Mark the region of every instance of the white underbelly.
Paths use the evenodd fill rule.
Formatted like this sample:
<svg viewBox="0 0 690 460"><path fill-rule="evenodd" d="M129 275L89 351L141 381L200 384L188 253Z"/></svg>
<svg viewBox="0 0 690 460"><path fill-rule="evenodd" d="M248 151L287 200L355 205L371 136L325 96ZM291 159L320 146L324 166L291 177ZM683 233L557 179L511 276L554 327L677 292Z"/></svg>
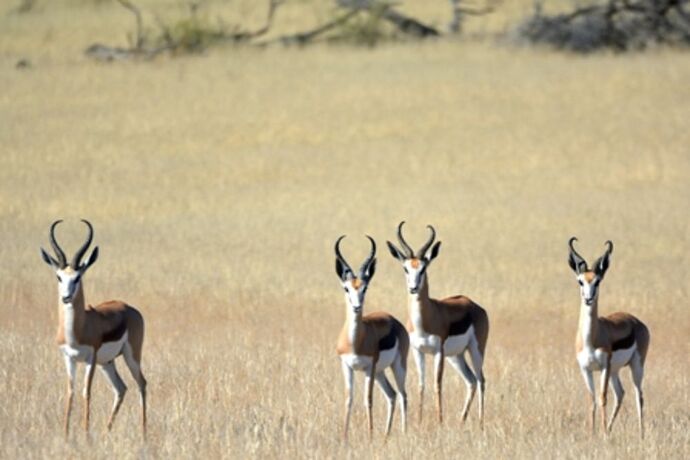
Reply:
<svg viewBox="0 0 690 460"><path fill-rule="evenodd" d="M398 353L398 341L397 338L393 347L387 350L382 350L379 354L379 358L377 362L376 367L377 372L384 370L393 364L393 362Z"/></svg>
<svg viewBox="0 0 690 460"><path fill-rule="evenodd" d="M452 336L449 336L444 343L444 356L452 356L460 354L464 352L468 346L471 340L474 335L474 329L471 325L464 334Z"/></svg>
<svg viewBox="0 0 690 460"><path fill-rule="evenodd" d="M615 370L619 369L629 363L631 359L637 348L635 343L630 348L617 350L612 353L611 364L612 369Z"/></svg>
<svg viewBox="0 0 690 460"><path fill-rule="evenodd" d="M105 364L115 359L122 351L125 343L128 337L128 333L126 331L118 341L103 343L99 349L96 356L96 362L99 364ZM59 347L64 355L78 362L86 362L90 361L93 351L93 347L86 345L73 345L65 344Z"/></svg>
<svg viewBox="0 0 690 460"><path fill-rule="evenodd" d="M373 358L369 356L360 355L352 354L341 354L341 360L354 370L362 370L369 369L373 362Z"/></svg>
<svg viewBox="0 0 690 460"><path fill-rule="evenodd" d="M441 341L440 336L426 333L415 330L410 335L410 342L413 348L423 353L436 353L440 348Z"/></svg>
<svg viewBox="0 0 690 460"><path fill-rule="evenodd" d="M605 366L608 357L606 352L599 349L593 350L585 348L577 354L578 362L581 368L591 371L601 371ZM617 370L628 364L637 348L635 343L630 348L617 350L612 353L610 365L612 371Z"/></svg>
<svg viewBox="0 0 690 460"><path fill-rule="evenodd" d="M111 342L107 342L102 344L97 353L97 363L102 364L109 362L113 360L122 352L124 345L128 338L128 332L126 331L118 341Z"/></svg>
<svg viewBox="0 0 690 460"><path fill-rule="evenodd" d="M340 357L348 366L354 370L366 371L370 369L373 362L373 357L363 355L351 354L344 354ZM396 338L396 344L390 349L380 351L378 360L376 364L376 372L382 371L392 365L398 353L398 342Z"/></svg>
<svg viewBox="0 0 690 460"><path fill-rule="evenodd" d="M596 349L591 349L585 348L579 352L577 356L578 362L581 368L591 371L597 371L602 369L604 364L606 360L606 355L603 351Z"/></svg>
<svg viewBox="0 0 690 460"><path fill-rule="evenodd" d="M436 353L440 350L441 344L441 336L414 331L410 336L411 345L417 350L423 353L432 354ZM448 356L452 356L460 354L466 350L474 336L474 329L471 325L464 334L459 335L449 336L443 344L444 355Z"/></svg>

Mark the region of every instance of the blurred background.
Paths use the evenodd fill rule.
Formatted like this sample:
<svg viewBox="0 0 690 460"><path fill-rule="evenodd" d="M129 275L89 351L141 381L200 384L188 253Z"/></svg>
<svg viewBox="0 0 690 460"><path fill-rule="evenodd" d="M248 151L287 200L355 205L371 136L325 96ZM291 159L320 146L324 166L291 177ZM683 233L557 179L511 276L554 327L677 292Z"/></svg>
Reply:
<svg viewBox="0 0 690 460"><path fill-rule="evenodd" d="M688 303L689 282L690 64L687 54L687 2L530 1L458 3L424 0L392 3L311 1L16 0L0 5L0 235L0 391L8 397L0 410L0 452L6 457L246 457L422 457L469 455L488 457L688 457ZM465 390L461 380L448 371L444 388L448 422L440 428L430 418L382 444L383 400L376 392L377 438L367 444L363 408L356 406L350 449L338 443L344 393L334 344L346 313L334 269L333 243L347 233L342 252L354 267L368 255L367 233L377 240L379 263L364 309L389 311L404 321L407 317L403 272L384 247L402 219L413 247L426 241L426 224L434 224L443 246L429 273L432 297L463 293L488 309L492 324L487 354L487 426L480 433L475 411L464 426L458 417ZM86 236L80 217L92 221L101 256L85 278L86 301L95 304L116 297L139 307L148 322L142 367L150 383L151 435L147 445L139 442L137 399L131 391L110 434L103 430L112 395L100 374L95 378L93 443L86 442L75 423L71 441L63 441L60 421L65 374L55 343L57 300L54 276L39 258L39 246L48 247L48 226L62 217L56 236L70 256ZM652 335L645 385L649 428L645 442L638 440L633 398L627 398L610 440L587 435L585 389L573 355L579 304L577 285L567 264L567 240L578 235L580 253L591 262L604 253L604 240L614 240L613 262L601 289L600 314L629 310L648 324ZM412 414L417 403L417 373L411 365L407 381ZM622 385L632 388L625 370Z"/></svg>

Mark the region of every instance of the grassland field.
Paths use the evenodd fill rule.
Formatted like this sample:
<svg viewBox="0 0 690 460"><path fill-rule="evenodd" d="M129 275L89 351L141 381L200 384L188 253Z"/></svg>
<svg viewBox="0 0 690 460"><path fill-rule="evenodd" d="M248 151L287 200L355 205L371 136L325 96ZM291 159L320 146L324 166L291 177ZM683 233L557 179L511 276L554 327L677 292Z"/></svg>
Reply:
<svg viewBox="0 0 690 460"><path fill-rule="evenodd" d="M531 1L505 2L494 15L467 21L467 36L424 43L389 43L373 49L323 45L305 48L214 48L203 55L111 64L90 62L81 52L94 41L124 46L133 19L114 2L42 1L28 14L11 12L17 1L0 4L0 396L0 458L37 458L686 458L690 457L690 323L688 293L690 282L690 84L690 59L680 51L659 49L640 54L575 56L539 49L517 48L493 39L529 12ZM445 378L446 421L440 428L432 418L432 391L427 392L425 421L411 420L407 436L400 434L398 412L390 441L383 443L384 399L375 391L375 441L367 441L361 380L358 376L350 447L340 443L344 390L335 344L346 310L333 266L333 242L343 233L345 256L357 267L367 254L366 232L379 242L378 265L364 309L387 310L403 320L407 314L403 272L384 247L404 218L412 245L423 243L429 222L436 227L443 248L429 271L431 295L466 294L488 310L492 324L486 359L486 428L479 431L476 406L464 426L458 418L466 388L450 369ZM141 443L135 385L123 364L118 365L130 389L111 433L104 428L113 397L101 373L95 374L91 440L86 440L77 423L84 403L77 397L71 437L66 442L60 430L66 375L55 342L57 302L55 277L39 258L39 246L48 247L48 228L53 219L64 218L57 237L70 254L84 238L81 217L92 221L101 256L84 280L87 303L119 298L139 307L146 319L143 368L149 382L149 440ZM579 308L577 284L567 264L567 239L577 234L582 254L591 261L603 252L606 239L615 241L612 265L600 290L600 313L628 310L648 323L652 336L645 380L647 437L639 440L630 373L622 372L627 395L611 437L588 436L586 390L573 355ZM309 28L330 13L322 2L288 2L278 17L275 34ZM256 2L208 2L204 14L261 22L262 11ZM446 1L405 1L402 9L440 27L450 18ZM147 17L182 14L182 2L140 1ZM408 381L411 414L417 411L417 373L410 359ZM31 61L30 69L14 68L20 58Z"/></svg>

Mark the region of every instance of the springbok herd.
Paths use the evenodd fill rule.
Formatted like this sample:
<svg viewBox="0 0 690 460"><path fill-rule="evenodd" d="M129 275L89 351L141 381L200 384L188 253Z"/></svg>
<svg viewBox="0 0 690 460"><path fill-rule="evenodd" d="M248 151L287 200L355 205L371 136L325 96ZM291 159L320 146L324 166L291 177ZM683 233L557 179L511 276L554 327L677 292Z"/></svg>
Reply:
<svg viewBox="0 0 690 460"><path fill-rule="evenodd" d="M444 367L446 359L466 383L467 392L462 411L462 421L466 420L472 402L478 389L479 423L483 429L485 378L482 371L489 332L489 319L486 310L467 297L460 295L439 299L430 298L427 269L439 253L441 241L435 242L436 231L429 225L430 237L416 253L403 238L401 221L397 229L398 247L387 241L390 254L400 262L404 271L408 296L408 317L406 326L387 312L363 313L364 298L376 269L376 242L368 235L372 251L356 273L339 250L343 235L335 242L335 268L345 294L346 318L337 343L346 389L345 414L343 436L347 440L353 395L354 370L365 374L365 402L370 438L373 431L372 404L374 379L386 397L388 405L385 434L390 433L397 395L400 400L402 429L406 431L407 411L407 394L405 388L408 353L411 347L419 378L419 420L423 416L425 353L433 356L438 423L443 422L442 387ZM146 435L146 382L141 369L144 321L139 310L121 301L108 301L95 306L85 304L82 279L84 274L98 259L98 246L83 260L93 239L93 226L84 219L88 232L87 238L69 263L54 235L60 219L51 225L49 236L54 256L41 249L42 259L55 270L59 294L58 345L64 357L68 379L63 431L68 435L77 363L82 362L86 365L84 389L84 428L88 433L90 393L94 370L97 365L112 387L115 397L107 427L111 428L127 389L115 366L115 358L122 355L139 389L141 405L142 431ZM619 374L621 367L629 366L635 388L640 437L644 437L642 380L650 336L646 325L631 314L620 312L598 317L598 299L599 287L609 266L614 244L607 240L605 253L590 267L573 247L574 237L569 240L569 265L574 272L580 288L581 307L576 340L576 357L586 384L591 411L591 429L594 434L596 422L594 371L601 371L600 397L602 429L609 433L620 409L624 393ZM607 394L610 381L615 397L615 404L607 424L606 416ZM398 394L384 373L388 367L392 369Z"/></svg>

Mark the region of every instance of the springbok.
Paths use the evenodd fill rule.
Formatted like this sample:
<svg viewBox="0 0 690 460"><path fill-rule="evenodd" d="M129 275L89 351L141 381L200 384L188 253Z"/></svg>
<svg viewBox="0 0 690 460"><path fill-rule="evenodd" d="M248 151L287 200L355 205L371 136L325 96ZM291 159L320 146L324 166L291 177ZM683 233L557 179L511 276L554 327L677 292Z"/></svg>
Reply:
<svg viewBox="0 0 690 460"><path fill-rule="evenodd" d="M390 367L393 372L401 402L402 422L402 431L406 431L407 398L405 386L407 359L409 347L409 337L403 325L389 313L379 312L362 315L364 299L370 281L374 274L376 263L376 245L373 239L367 236L371 243L371 253L362 265L358 277L341 254L339 246L344 234L335 242L336 271L345 292L346 310L346 320L339 336L336 350L340 358L346 386L346 400L343 438L347 441L353 394L353 374L355 370L365 372L365 404L367 412L369 436L371 440L373 430L372 409L372 392L375 379L388 400L386 431L386 437L390 434L396 399L396 393L385 375L385 370Z"/></svg>
<svg viewBox="0 0 690 460"><path fill-rule="evenodd" d="M580 289L581 302L578 329L576 337L576 357L586 384L591 407L591 429L594 434L596 413L595 388L593 378L593 371L601 371L601 391L600 396L602 428L605 433L609 432L618 413L624 396L624 391L618 373L623 366L630 366L636 394L640 436L644 437L643 422L643 402L642 383L645 362L650 340L649 330L639 319L627 313L617 312L604 317L598 317L598 301L599 287L609 266L613 245L611 241L606 242L607 250L595 263L593 269L588 268L587 262L578 254L572 245L578 238L572 237L569 241L569 265L575 273ZM610 379L615 397L615 405L607 427L606 418L607 390Z"/></svg>
<svg viewBox="0 0 690 460"><path fill-rule="evenodd" d="M144 334L144 320L139 311L121 301L108 301L95 306L85 306L82 278L89 267L95 263L98 257L98 246L94 248L86 262L82 264L82 259L91 244L93 236L93 227L88 221L82 220L88 228L88 234L86 240L68 264L65 254L58 244L55 237L55 228L62 220L57 220L50 227L50 242L56 257L52 257L41 247L42 259L54 269L57 276L59 296L59 317L57 337L58 346L64 356L68 377L64 424L65 435L68 435L77 363L82 361L86 366L83 395L85 400L84 429L88 433L89 425L90 400L91 384L96 364L108 380L115 394L112 410L107 426L110 431L127 389L116 369L114 359L123 354L126 363L139 388L142 408L142 431L146 436L146 381L141 371L141 359Z"/></svg>
<svg viewBox="0 0 690 460"><path fill-rule="evenodd" d="M391 255L402 264L407 281L409 318L407 324L419 379L419 420L422 420L425 383L425 354L432 354L434 358L436 391L437 395L437 411L439 423L443 422L442 395L442 380L444 369L444 358L446 358L464 380L467 388L467 393L462 413L462 420L465 421L478 384L479 390L479 413L480 425L483 429L485 379L482 370L489 329L489 320L486 311L467 297L459 295L438 300L430 298L427 271L430 264L438 255L441 242L437 242L431 247L436 235L434 228L429 225L431 234L428 240L416 254L401 235L404 221L399 224L397 234L402 251L389 241L387 242ZM468 350L474 370L469 368L464 356Z"/></svg>

